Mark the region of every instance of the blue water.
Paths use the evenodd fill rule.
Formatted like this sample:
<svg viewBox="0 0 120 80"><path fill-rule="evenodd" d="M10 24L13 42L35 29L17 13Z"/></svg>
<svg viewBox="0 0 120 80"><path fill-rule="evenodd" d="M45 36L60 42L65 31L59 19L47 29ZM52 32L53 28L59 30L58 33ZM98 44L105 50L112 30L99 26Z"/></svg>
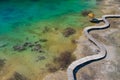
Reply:
<svg viewBox="0 0 120 80"><path fill-rule="evenodd" d="M24 3L20 2L0 2L0 34L3 34L11 32L12 30L17 28L18 27L24 27L21 25L26 25L27 23L31 23L47 19L55 17L58 17L65 14L75 13L79 12L83 10L92 8L96 6L96 0L67 0L63 1L65 0L60 1L58 0L59 1L56 0L52 2L49 1L51 0L47 0L43 1L45 0L41 1L43 0L36 2L32 2L32 0L31 1L23 2Z"/></svg>
<svg viewBox="0 0 120 80"><path fill-rule="evenodd" d="M76 44L73 44L71 41L76 39L80 34L82 32L76 27L82 27L84 23L82 20L83 18L83 21L87 21L86 18L82 17L78 14L80 14L82 10L87 10L85 9L91 10L91 9L96 7L96 0L12 0L14 1L8 0L0 0L0 45L4 45L6 46L0 47L0 59L6 59L5 64L3 70L0 67L1 72L2 70L3 72L0 77L0 80L4 78L7 80L11 80L6 78L8 78L13 77L10 79L13 79L14 72L18 72L26 77L31 80L42 80L42 76L43 77L47 74L48 76L46 65L53 63L53 62L55 58L54 57L65 51L74 52L72 51L76 48ZM40 53L36 51L33 51L34 47L30 48L26 46L26 50L20 52L18 51L14 51L13 47L16 45L22 46L25 42L35 43L36 45L36 42L40 43L43 52ZM75 35L71 35L70 38L67 38L62 35L63 28L67 28L65 27L71 27L75 29L76 30L76 34ZM40 38L41 39L47 39L47 42L40 42ZM40 57L45 57L45 59L40 61ZM54 66L58 66L58 63L57 65ZM46 28L43 27L48 27Z"/></svg>

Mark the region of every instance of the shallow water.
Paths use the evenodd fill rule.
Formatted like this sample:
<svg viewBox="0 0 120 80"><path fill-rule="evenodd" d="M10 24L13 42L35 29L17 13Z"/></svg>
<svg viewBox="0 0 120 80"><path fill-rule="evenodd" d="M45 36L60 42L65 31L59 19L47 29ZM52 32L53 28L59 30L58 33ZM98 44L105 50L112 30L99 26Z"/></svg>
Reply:
<svg viewBox="0 0 120 80"><path fill-rule="evenodd" d="M94 7L95 5L95 0L86 1L82 0L74 0L60 1L58 0L53 3L49 1L48 2L46 1L32 2L28 2L30 1L21 3L13 2L8 2L0 3L0 25L1 29L0 30L0 34L8 33L9 32L13 31L13 29L22 25L23 24L28 24L32 22L32 23L38 21L45 19L56 17L60 17L58 16L71 13L79 12L83 10L88 9L90 7Z"/></svg>
<svg viewBox="0 0 120 80"><path fill-rule="evenodd" d="M86 25L86 20L87 18L80 16L80 12L84 10L90 10L95 8L96 6L96 0L65 0L67 1L61 0L51 0L53 1L47 0L32 0L30 1L28 0L21 2L21 0L19 2L14 0L15 1L10 1L5 0L0 2L0 46L5 44L5 46L1 47L0 48L0 59L6 59L6 64L2 70L3 74L0 74L0 79L5 80L9 78L13 75L14 72L18 72L23 74L28 77L32 80L42 80L42 77L46 75L47 71L46 72L45 65L48 63L52 62L53 58L62 52L67 51L65 50L72 52L76 47L77 46L70 41L76 39L80 36L81 32L81 28ZM12 47L17 44L17 45L21 45L25 43L25 42L29 42L33 43L40 40L41 39L46 39L49 41L45 42L40 42L41 45L44 52L38 53L40 52L37 52L31 51L31 48L29 48L24 51L20 52L14 51ZM65 27L71 27L75 29L77 33L73 35L67 38L66 38L62 35L63 29L67 28ZM44 56L46 58L43 60L38 60L39 55L40 56ZM45 28L47 28L47 32L46 33ZM44 74L40 74L43 73L44 71Z"/></svg>

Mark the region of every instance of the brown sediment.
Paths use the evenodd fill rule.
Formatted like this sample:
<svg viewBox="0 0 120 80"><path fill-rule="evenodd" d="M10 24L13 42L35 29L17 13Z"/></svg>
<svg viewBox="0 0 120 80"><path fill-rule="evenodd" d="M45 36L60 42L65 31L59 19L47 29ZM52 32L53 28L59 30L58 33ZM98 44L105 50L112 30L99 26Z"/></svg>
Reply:
<svg viewBox="0 0 120 80"><path fill-rule="evenodd" d="M17 72L15 72L11 78L7 79L8 80L30 80L27 78L23 75Z"/></svg>
<svg viewBox="0 0 120 80"><path fill-rule="evenodd" d="M5 59L0 59L0 70L4 67L5 63Z"/></svg>
<svg viewBox="0 0 120 80"><path fill-rule="evenodd" d="M20 73L29 79L34 80L41 80L43 79L45 75L49 74L49 73L46 69L45 65L50 62L52 62L53 58L57 56L62 52L67 51L73 52L76 47L76 43L73 43L72 40L76 40L81 34L81 30L79 30L75 28L76 32L75 34L69 36L68 38L64 37L62 33L65 28L58 30L52 28L49 32L43 33L42 36L35 33L29 33L36 35L34 36L40 37L40 38L36 40L36 39L32 41L28 41L30 40L30 38L26 40L26 38L25 37L25 41L20 41L18 42L20 43L15 43L9 48L11 49L5 48L1 51L5 52L2 54L0 54L4 56L1 56L7 58L6 64L5 65L1 71L2 73L0 75L0 79L5 80L6 80L13 76L14 72L16 72ZM37 45L38 46L34 46L39 42L37 42L38 40L41 45L42 43L42 48L46 51L42 53L38 53L36 50L40 49L41 47ZM14 51L12 47L15 45L17 46L18 51L17 51ZM21 46L23 46L28 49L25 49L21 48ZM33 48L36 51L32 51L29 49ZM37 30L33 30L33 32L37 32ZM29 48L28 47L28 46L33 46ZM14 48L16 50L16 46ZM14 41L17 42L17 41L18 40ZM26 43L29 42L30 42L31 43ZM34 42L34 45L31 45L33 44ZM19 45L17 44L21 44ZM20 53L19 51L20 50ZM50 56L52 57L49 57Z"/></svg>
<svg viewBox="0 0 120 80"><path fill-rule="evenodd" d="M9 59L9 61L8 61L6 66L4 67L3 71L3 76L2 76L0 76L1 79L5 78L3 77L4 76L6 76L6 78L7 78L13 75L15 71L17 71L25 74L25 76L32 79L33 80L42 80L46 74L49 74L42 66L42 68L39 68L39 66L41 67L41 65L38 65L40 64L38 63L43 63L41 60L41 56L37 56L36 53L28 54L26 54L30 56L29 57L25 57L27 56L22 54L24 53L12 52L15 53L17 56L17 54L21 54L17 57L15 56L11 57L14 59ZM62 34L64 27L62 30L58 30L51 28L53 29L48 30L48 28L44 29L43 30L44 35L40 33L39 29L35 30L29 30L29 33L33 34L39 37L40 36L41 36L46 39L49 40L44 44L46 45L42 47L44 48L45 46L45 50L49 53L45 53L43 54L48 54L50 55L50 52L52 56L55 56L61 53L61 52L68 51L73 52L76 48L76 44L77 42L79 45L79 41L77 41L78 37L81 36L82 29L78 28L76 29L76 33L71 36L68 37L70 38L65 38ZM55 73L50 74L52 76L47 76L47 79L45 76L45 80L51 80L55 79L56 80L58 79L67 80L66 72L61 70ZM61 24L57 24L61 21L58 20L58 22L50 24L51 25L46 25L49 26L55 26L59 27L64 26L64 25L60 23ZM79 18L79 14L77 15L75 15L71 14L74 16L78 17L76 21L73 22L80 22L83 20L79 20L82 18ZM80 55L75 53L73 53L77 55L77 58L83 55ZM64 18L68 18L70 17L62 17L61 20L63 20L63 22L64 22L63 18L66 19ZM36 55L37 57L37 59L34 59L33 56ZM66 25L69 26L73 26L73 24L68 24L70 25ZM73 42L75 41L71 41L76 39L76 43L74 43ZM83 25L88 25L84 23L83 23ZM24 70L19 70L22 68ZM80 26L80 27L82 26L78 25L76 26ZM33 62L36 61L37 63ZM23 65L26 65L26 67L24 66ZM86 22L85 19L84 21ZM27 53L29 52L24 52ZM43 56L42 59L44 58ZM40 55L42 55L41 53ZM21 63L22 65L20 65ZM44 65L46 64L42 64ZM46 37L43 37L44 36ZM49 63L49 60L48 61Z"/></svg>
<svg viewBox="0 0 120 80"><path fill-rule="evenodd" d="M68 37L76 33L76 30L70 27L66 28L63 32L63 35L66 37Z"/></svg>
<svg viewBox="0 0 120 80"><path fill-rule="evenodd" d="M81 43L86 43L87 44L87 41L85 39L86 39L83 35L81 36L82 33L82 31L80 32L80 35L76 36L78 37L81 36L81 38L82 40L80 40L78 38L76 38L75 43L77 43L77 48L74 48L73 54L75 54L76 55L76 58L81 58L81 57L84 57L86 55L82 54L82 50L84 46L83 45L81 46ZM44 78L44 80L48 80L50 78L50 80L56 79L57 80L56 78L60 79L60 78L58 78L60 76L56 75L57 74L59 73L59 71L61 71L61 70L58 71L54 73L51 74L49 74ZM62 78L62 80L66 80L66 78L67 76L66 76L66 73L64 73L65 76ZM88 23L89 24L89 21L88 22L86 21L86 23ZM74 43L74 41L72 40L72 43ZM65 70L62 70L63 72L65 72ZM51 75L54 74L55 76ZM93 24L90 24L90 25L93 25ZM99 14L100 16L101 14ZM78 48L78 46L80 47ZM50 77L48 78L48 77ZM87 24L86 24L87 25ZM84 25L85 26L85 25ZM78 29L77 29L78 30ZM81 29L82 30L82 29ZM87 55L87 54L86 54ZM61 75L62 75L62 74ZM91 80L92 80L92 79Z"/></svg>
<svg viewBox="0 0 120 80"><path fill-rule="evenodd" d="M107 57L103 60L102 61L90 64L84 68L83 68L78 72L77 77L79 79L88 79L89 77L89 80L111 80L109 79L114 80L119 80L120 76L120 74L118 70L119 70L119 58L120 56L118 56L120 51L119 50L119 45L120 41L119 37L120 31L119 25L120 27L119 21L120 23L120 19L109 19L111 26L112 27L106 30L100 31L98 32L94 31L93 36L97 38L97 40L104 44L104 45L106 48L108 52L108 53ZM82 37L77 41L79 41L79 45L78 43L77 48L74 53L79 58L86 56L84 55L90 55L88 54L83 54L86 53L93 53L95 54L94 50L97 49L96 47L83 37ZM101 10L103 15L112 14L120 14L119 6L120 2L116 0L102 0L102 4L100 5L103 6L99 9ZM99 25L103 25L101 24L96 24ZM80 56L77 55L82 55Z"/></svg>

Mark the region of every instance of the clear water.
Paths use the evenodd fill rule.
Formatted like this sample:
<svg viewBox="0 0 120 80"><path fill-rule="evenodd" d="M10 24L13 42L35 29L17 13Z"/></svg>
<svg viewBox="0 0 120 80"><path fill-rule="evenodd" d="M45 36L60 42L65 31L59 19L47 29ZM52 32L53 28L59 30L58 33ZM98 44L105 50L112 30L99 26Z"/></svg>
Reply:
<svg viewBox="0 0 120 80"><path fill-rule="evenodd" d="M32 80L43 80L44 76L48 73L46 69L46 64L51 63L52 63L54 57L59 55L61 52L68 51L73 52L76 47L76 44L74 44L70 41L79 37L81 33L81 27L87 23L85 22L89 22L86 18L80 15L81 11L86 10L90 10L96 7L96 0L0 0L0 46L4 44L8 46L0 47L0 59L6 59L5 65L3 69L1 70L0 68L1 73L0 76L0 80L9 80L9 78L15 73L13 72L18 72L25 75L27 77ZM26 42L32 42L32 43L39 40L40 39L47 39L48 41L44 43L40 43L44 52L41 53L37 52L32 52L30 48L25 50L26 51L18 52L13 50L13 46L17 44L21 45ZM75 29L77 33L67 38L62 35L63 29L67 27L71 27ZM43 60L37 61L40 56L45 57L45 59ZM49 30L45 33L43 33L44 29L47 26ZM57 30L54 29L56 28Z"/></svg>
<svg viewBox="0 0 120 80"><path fill-rule="evenodd" d="M94 7L96 3L95 0L65 0L62 1L58 0L56 1L52 0L54 1L47 0L49 1L45 0L46 1L42 0L41 1L35 2L29 1L21 3L23 2L0 2L0 34L3 34L11 32L13 29L20 26L21 27L23 27L19 25L27 24L25 23L31 23L45 19L56 17L60 16L61 15L73 13L79 12L86 9L91 8L93 8Z"/></svg>

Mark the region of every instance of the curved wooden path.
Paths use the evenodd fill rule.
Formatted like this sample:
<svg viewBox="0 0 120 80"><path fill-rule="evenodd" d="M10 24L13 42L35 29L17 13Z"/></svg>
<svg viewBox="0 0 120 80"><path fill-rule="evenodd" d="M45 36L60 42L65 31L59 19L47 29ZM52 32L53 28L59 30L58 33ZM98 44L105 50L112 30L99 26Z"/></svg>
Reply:
<svg viewBox="0 0 120 80"><path fill-rule="evenodd" d="M107 53L107 51L105 47L91 36L89 33L90 31L97 30L102 30L108 28L109 28L110 24L106 19L107 18L120 18L120 15L104 15L104 17L103 15L101 19L97 19L100 21L104 21L105 24L101 26L86 27L84 30L84 33L87 38L98 47L100 52L97 54L90 56L85 57L77 60L73 62L72 61L72 65L71 63L67 70L68 80L77 80L76 75L76 74L80 68L84 67L86 65L95 61L101 60L102 59L106 57Z"/></svg>

